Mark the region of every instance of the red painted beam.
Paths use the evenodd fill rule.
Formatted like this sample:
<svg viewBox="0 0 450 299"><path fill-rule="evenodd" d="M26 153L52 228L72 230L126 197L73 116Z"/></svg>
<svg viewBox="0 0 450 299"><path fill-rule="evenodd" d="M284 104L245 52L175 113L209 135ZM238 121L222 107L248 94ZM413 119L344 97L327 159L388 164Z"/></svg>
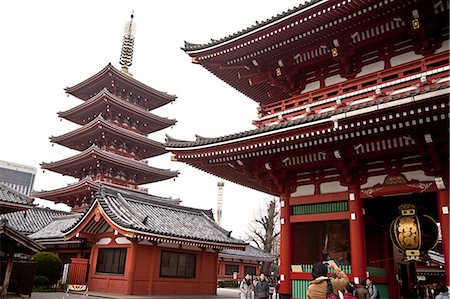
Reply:
<svg viewBox="0 0 450 299"><path fill-rule="evenodd" d="M345 211L346 212L325 213L316 214L302 215L291 215L290 218L290 223L314 222L319 221L343 220L348 220L350 215L349 212Z"/></svg>

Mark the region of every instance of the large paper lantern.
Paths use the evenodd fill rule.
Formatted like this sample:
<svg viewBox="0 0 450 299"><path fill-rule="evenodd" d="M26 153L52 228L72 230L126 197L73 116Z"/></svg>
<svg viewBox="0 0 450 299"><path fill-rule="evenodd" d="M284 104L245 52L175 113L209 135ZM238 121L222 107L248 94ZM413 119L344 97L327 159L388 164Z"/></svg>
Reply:
<svg viewBox="0 0 450 299"><path fill-rule="evenodd" d="M390 227L390 235L394 245L404 253L404 260L408 261L413 260L419 260L423 261L427 260L427 251L435 247L437 243L438 235L438 228L434 219L427 215L418 214L415 206L411 204L404 204L399 207L399 211L401 215L394 219Z"/></svg>

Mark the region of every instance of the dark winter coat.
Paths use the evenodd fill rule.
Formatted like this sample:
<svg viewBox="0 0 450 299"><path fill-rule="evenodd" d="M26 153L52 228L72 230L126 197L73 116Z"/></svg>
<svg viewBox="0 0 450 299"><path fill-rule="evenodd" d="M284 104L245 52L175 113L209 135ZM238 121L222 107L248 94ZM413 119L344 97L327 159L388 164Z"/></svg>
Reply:
<svg viewBox="0 0 450 299"><path fill-rule="evenodd" d="M266 298L269 296L269 285L267 281L266 280L260 281L262 280L258 280L258 283L256 284L255 291L255 299Z"/></svg>

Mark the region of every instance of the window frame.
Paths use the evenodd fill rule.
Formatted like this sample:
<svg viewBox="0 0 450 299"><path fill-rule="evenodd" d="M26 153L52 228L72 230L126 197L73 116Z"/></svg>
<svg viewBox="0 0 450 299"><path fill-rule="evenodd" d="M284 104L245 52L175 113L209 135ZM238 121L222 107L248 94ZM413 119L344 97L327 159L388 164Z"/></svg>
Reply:
<svg viewBox="0 0 450 299"><path fill-rule="evenodd" d="M225 264L225 275L230 275L230 276L234 275L235 272L239 274L239 264ZM229 266L236 267L237 271L227 272L227 266Z"/></svg>
<svg viewBox="0 0 450 299"><path fill-rule="evenodd" d="M126 263L128 250L122 247L118 248L113 248L108 247L104 248L99 248L97 254L97 258L95 272L97 274L119 275L124 276L125 274ZM108 259L113 261L117 258L118 259L117 263L108 263ZM100 259L105 259L101 265L100 263ZM116 264L117 265L113 270L112 267ZM110 255L112 254L112 256L107 256Z"/></svg>
<svg viewBox="0 0 450 299"><path fill-rule="evenodd" d="M160 256L160 265L159 278L171 278L192 279L196 279L196 268L197 254L191 253L173 251L163 250ZM164 265L164 261L168 258L168 265ZM182 264L180 269L180 262L185 264L183 268ZM175 265L175 269L170 267ZM175 273L171 274L172 271L175 271ZM183 274L179 272L185 272Z"/></svg>
<svg viewBox="0 0 450 299"><path fill-rule="evenodd" d="M244 265L244 275L250 274L251 275L257 275L257 268L256 264L255 266L248 265ZM249 268L253 268L254 269L254 273L250 273L250 271L247 271L245 270Z"/></svg>

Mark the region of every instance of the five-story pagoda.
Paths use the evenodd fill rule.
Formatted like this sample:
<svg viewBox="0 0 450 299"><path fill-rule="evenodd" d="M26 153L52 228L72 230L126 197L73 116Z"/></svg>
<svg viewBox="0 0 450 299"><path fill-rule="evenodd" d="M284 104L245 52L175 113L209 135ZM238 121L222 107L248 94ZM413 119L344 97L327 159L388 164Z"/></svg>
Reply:
<svg viewBox="0 0 450 299"><path fill-rule="evenodd" d="M69 158L54 162L41 164L42 168L77 178L79 182L54 190L35 192L34 196L44 199L67 204L75 211L83 211L88 204L93 193L103 185L143 193L147 191L139 185L160 181L178 176L178 172L149 166L145 159L167 153L163 144L147 138L148 134L164 129L175 124L175 120L159 117L149 111L174 101L177 97L154 89L134 79L127 69L132 64L134 36L133 14L126 26L120 61L122 68L118 70L109 64L98 73L76 85L65 89L66 93L80 99L83 103L71 109L57 113L60 117L82 126L65 134L49 138L52 142L81 152Z"/></svg>

